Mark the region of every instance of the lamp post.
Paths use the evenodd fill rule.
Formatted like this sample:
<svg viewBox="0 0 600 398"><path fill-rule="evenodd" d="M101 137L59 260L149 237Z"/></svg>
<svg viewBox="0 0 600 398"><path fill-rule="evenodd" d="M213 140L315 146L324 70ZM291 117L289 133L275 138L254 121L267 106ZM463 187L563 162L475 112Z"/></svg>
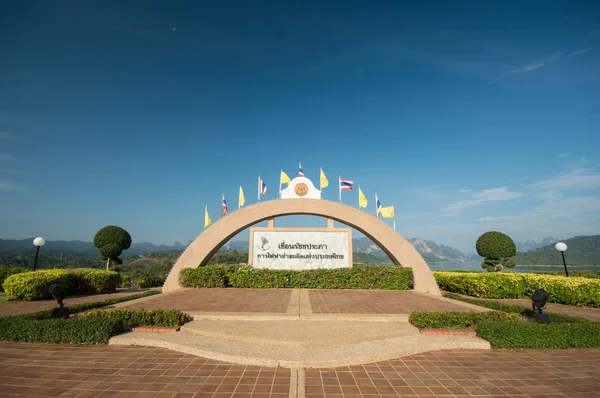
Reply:
<svg viewBox="0 0 600 398"><path fill-rule="evenodd" d="M565 270L566 277L568 277L568 272L564 255L564 253L567 249L567 245L566 244L562 242L558 242L555 246L555 249L561 253L562 257L563 263Z"/></svg>
<svg viewBox="0 0 600 398"><path fill-rule="evenodd" d="M45 239L42 237L38 237L33 240L33 244L37 247L36 252L35 260L34 262L33 269L35 272L37 263L40 247L43 246L45 243Z"/></svg>

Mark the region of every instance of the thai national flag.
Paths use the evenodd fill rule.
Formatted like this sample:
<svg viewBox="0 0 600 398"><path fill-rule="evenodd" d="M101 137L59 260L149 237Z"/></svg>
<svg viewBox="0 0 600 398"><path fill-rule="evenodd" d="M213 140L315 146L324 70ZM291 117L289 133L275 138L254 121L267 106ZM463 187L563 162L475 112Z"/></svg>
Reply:
<svg viewBox="0 0 600 398"><path fill-rule="evenodd" d="M382 206L377 195L376 196L376 201L377 217L379 217L381 215L380 208L381 210Z"/></svg>
<svg viewBox="0 0 600 398"><path fill-rule="evenodd" d="M340 190L353 190L353 186L354 182L352 180L348 180L340 178L339 177Z"/></svg>
<svg viewBox="0 0 600 398"><path fill-rule="evenodd" d="M221 216L228 214L228 208L226 200L224 196L224 194L222 194L222 207Z"/></svg>
<svg viewBox="0 0 600 398"><path fill-rule="evenodd" d="M258 185L259 193L263 195L267 193L268 192L268 188L264 182L260 177L259 179L259 183Z"/></svg>
<svg viewBox="0 0 600 398"><path fill-rule="evenodd" d="M299 163L299 177L303 177L305 176L300 162Z"/></svg>

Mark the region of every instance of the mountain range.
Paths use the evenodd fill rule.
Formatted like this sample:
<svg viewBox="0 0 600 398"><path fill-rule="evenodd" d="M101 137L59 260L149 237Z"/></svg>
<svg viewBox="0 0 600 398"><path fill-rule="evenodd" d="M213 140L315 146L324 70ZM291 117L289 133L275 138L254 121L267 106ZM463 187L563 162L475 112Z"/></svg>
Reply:
<svg viewBox="0 0 600 398"><path fill-rule="evenodd" d="M539 242L532 240L528 240L524 242L516 241L515 242L516 247L518 252L529 252L541 248L545 246L552 245L556 243L561 240L551 237L545 237Z"/></svg>
<svg viewBox="0 0 600 398"><path fill-rule="evenodd" d="M472 256L463 254L457 249L418 238L408 240L424 258L428 262L461 262L473 260ZM78 241L47 241L44 247L44 251L73 253L88 257L98 257L98 249L94 247L92 242ZM163 252L181 252L186 248L177 242L174 246L162 245L156 245L147 242L134 243L123 255L127 256ZM387 255L375 244L368 238L364 237L359 239L353 239L353 252L370 254L383 259L387 259ZM0 239L0 253L33 251L32 238L20 240ZM249 241L235 240L227 242L220 251L229 251L248 252Z"/></svg>

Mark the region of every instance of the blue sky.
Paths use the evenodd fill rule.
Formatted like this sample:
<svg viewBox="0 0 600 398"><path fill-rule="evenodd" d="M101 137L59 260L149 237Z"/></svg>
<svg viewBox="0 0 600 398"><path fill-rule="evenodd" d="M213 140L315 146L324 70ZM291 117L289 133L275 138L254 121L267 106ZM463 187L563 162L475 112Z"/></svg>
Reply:
<svg viewBox="0 0 600 398"><path fill-rule="evenodd" d="M271 188L267 198L276 198L280 168L294 176L301 160L307 177L318 183L319 166L324 169L333 185L325 190L324 198L337 199L336 176L355 180L369 197L371 208L377 191L384 206L395 205L398 231L406 237L422 237L472 253L477 236L488 230L501 230L518 240L600 233L600 4L594 1L468 2L278 2L34 1L0 3L0 238L92 239L96 230L110 223L128 228L135 241L160 243L187 242L202 232L204 207L207 203L213 220L218 218L221 192L235 209L239 184L245 188L248 204L256 201L256 181L259 173ZM324 225L324 220L307 217L283 219L278 225ZM357 193L344 192L344 203L357 203Z"/></svg>

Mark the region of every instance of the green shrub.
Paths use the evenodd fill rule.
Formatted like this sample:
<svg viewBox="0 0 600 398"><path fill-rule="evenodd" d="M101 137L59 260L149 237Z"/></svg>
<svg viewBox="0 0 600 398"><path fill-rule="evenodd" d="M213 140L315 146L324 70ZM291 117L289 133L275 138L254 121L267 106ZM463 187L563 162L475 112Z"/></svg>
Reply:
<svg viewBox="0 0 600 398"><path fill-rule="evenodd" d="M102 293L107 293L115 291L120 281L120 277L118 273L114 271L108 271L90 268L80 268L78 269L73 269L69 270L76 276L76 284L75 291L71 292L80 294L89 293L99 294Z"/></svg>
<svg viewBox="0 0 600 398"><path fill-rule="evenodd" d="M186 268L181 270L179 277L180 283L183 287L196 288L223 288L228 286L226 279L227 270L226 266L216 265L207 266L195 268Z"/></svg>
<svg viewBox="0 0 600 398"><path fill-rule="evenodd" d="M164 284L165 280L163 278L155 277L149 277L151 278L141 279L138 282L138 286L139 288L160 287Z"/></svg>
<svg viewBox="0 0 600 398"><path fill-rule="evenodd" d="M0 292L4 292L3 284L6 278L12 275L26 272L30 271L30 270L23 268L13 267L9 267L7 268L4 267L0 268Z"/></svg>
<svg viewBox="0 0 600 398"><path fill-rule="evenodd" d="M518 315L495 311L479 312L430 312L412 311L409 316L409 322L414 326L420 329L425 328L469 328L474 327L483 321L489 320L496 321L516 322L520 319Z"/></svg>
<svg viewBox="0 0 600 398"><path fill-rule="evenodd" d="M504 299L509 298L521 298L530 299L536 289L544 289L550 293L549 302L570 305L600 307L600 280L596 279L532 274L516 273L458 273L443 271L434 271L434 276L440 288L446 291L475 297Z"/></svg>
<svg viewBox="0 0 600 398"><path fill-rule="evenodd" d="M128 275L121 274L120 277L119 287L122 288L130 288L132 285L132 278Z"/></svg>
<svg viewBox="0 0 600 398"><path fill-rule="evenodd" d="M87 344L102 343L106 344L112 336L119 334L123 331L123 324L121 319L45 319L41 320L18 316L0 318L0 340L7 341L20 341L46 343L64 343Z"/></svg>
<svg viewBox="0 0 600 398"><path fill-rule="evenodd" d="M54 283L60 283L66 290L67 295L90 293L108 293L114 291L119 281L119 274L113 271L107 271L89 268L81 268L79 269L56 269L31 271L15 274L8 277L4 282L5 289L7 289L6 294L8 300L32 300L43 299L52 297L48 291L49 287Z"/></svg>
<svg viewBox="0 0 600 398"><path fill-rule="evenodd" d="M477 325L477 336L490 342L493 348L551 349L582 348L600 348L600 322L590 322L541 324L534 322L483 321Z"/></svg>
<svg viewBox="0 0 600 398"><path fill-rule="evenodd" d="M28 301L32 300L43 299L52 297L48 291L49 287L55 283L59 283L69 292L74 290L76 279L75 275L71 271L54 269L52 270L41 270L21 273L9 276L4 282L3 286L8 300L24 300Z"/></svg>
<svg viewBox="0 0 600 398"><path fill-rule="evenodd" d="M247 288L298 288L321 289L372 289L395 290L410 290L413 285L412 269L399 267L377 266L355 266L351 268L325 269L299 271L285 270L257 269L249 266L207 266L194 269L187 268L180 272L180 283L185 287L224 287Z"/></svg>
<svg viewBox="0 0 600 398"><path fill-rule="evenodd" d="M78 315L78 318L90 319L91 318L114 319L122 319L124 325L128 327L147 326L180 327L185 323L191 321L191 317L181 311L173 309L134 310L122 309L115 309L113 310L91 310Z"/></svg>
<svg viewBox="0 0 600 398"><path fill-rule="evenodd" d="M516 255L516 247L513 240L508 235L495 231L483 233L476 241L476 248L477 252L481 257L488 258L507 258Z"/></svg>

